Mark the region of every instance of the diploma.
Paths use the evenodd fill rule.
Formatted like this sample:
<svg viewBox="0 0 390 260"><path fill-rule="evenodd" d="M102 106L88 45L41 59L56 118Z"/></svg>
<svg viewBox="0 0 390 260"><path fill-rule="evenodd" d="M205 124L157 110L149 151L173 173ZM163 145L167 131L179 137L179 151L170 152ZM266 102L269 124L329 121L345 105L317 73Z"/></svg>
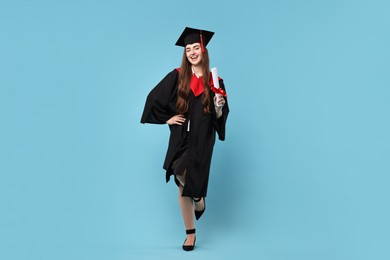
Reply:
<svg viewBox="0 0 390 260"><path fill-rule="evenodd" d="M219 84L219 80L217 68L215 67L211 69L212 76L214 87L214 88L218 89L220 88ZM216 98L216 106L222 106L218 104L220 99L223 95L222 95L218 93L215 94Z"/></svg>

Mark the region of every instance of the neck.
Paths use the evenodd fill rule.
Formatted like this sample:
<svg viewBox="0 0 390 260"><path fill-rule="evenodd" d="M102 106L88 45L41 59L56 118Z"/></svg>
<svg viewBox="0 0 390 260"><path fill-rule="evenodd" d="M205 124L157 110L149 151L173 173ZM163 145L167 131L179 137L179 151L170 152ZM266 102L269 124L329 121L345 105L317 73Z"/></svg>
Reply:
<svg viewBox="0 0 390 260"><path fill-rule="evenodd" d="M203 72L201 66L194 66L193 64L192 69L196 76L203 76Z"/></svg>

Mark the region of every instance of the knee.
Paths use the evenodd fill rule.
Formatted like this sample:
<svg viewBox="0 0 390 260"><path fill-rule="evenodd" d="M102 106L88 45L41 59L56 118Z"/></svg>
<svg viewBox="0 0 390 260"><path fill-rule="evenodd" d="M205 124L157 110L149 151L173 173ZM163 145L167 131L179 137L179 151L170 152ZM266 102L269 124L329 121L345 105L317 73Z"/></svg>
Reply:
<svg viewBox="0 0 390 260"><path fill-rule="evenodd" d="M184 175L177 175L175 176L178 181L179 181L181 187L182 186L184 187L185 186L186 172L185 170L183 174Z"/></svg>
<svg viewBox="0 0 390 260"><path fill-rule="evenodd" d="M180 184L181 187L184 187L185 185L185 177L183 176L176 176L176 178Z"/></svg>

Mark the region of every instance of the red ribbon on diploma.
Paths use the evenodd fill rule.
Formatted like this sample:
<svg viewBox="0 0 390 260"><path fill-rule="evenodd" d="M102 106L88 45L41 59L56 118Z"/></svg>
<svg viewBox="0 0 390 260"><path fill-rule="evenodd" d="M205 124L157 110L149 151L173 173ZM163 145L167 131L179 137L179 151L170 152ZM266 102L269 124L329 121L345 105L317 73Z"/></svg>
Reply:
<svg viewBox="0 0 390 260"><path fill-rule="evenodd" d="M212 91L217 94L220 94L225 97L227 96L226 92L221 88L216 88L212 85L210 86Z"/></svg>

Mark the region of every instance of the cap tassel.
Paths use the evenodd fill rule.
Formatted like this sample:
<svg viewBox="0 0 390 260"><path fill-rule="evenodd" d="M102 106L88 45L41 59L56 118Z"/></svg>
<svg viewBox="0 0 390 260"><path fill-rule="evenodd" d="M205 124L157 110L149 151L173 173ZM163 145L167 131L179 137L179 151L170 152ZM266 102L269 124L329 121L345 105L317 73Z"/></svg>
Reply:
<svg viewBox="0 0 390 260"><path fill-rule="evenodd" d="M201 48L203 54L205 51L203 41L202 31L201 30L200 34Z"/></svg>

